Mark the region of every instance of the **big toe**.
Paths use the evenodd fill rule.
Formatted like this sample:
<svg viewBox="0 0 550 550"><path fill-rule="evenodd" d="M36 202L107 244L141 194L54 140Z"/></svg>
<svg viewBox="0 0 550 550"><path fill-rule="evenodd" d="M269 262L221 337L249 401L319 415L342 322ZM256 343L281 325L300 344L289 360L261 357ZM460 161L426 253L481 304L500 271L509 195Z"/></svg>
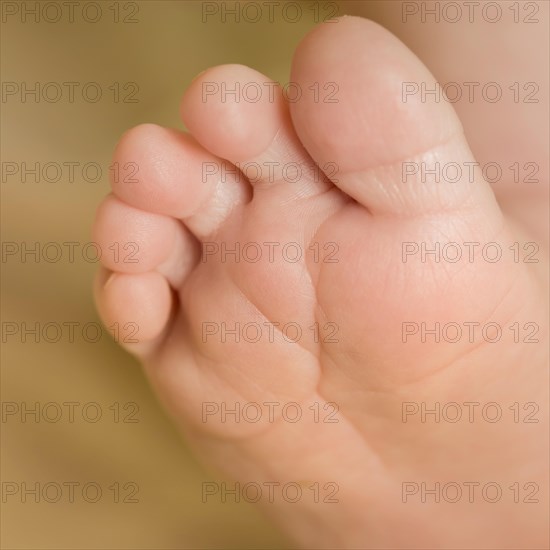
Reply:
<svg viewBox="0 0 550 550"><path fill-rule="evenodd" d="M294 57L291 78L303 89L316 90L290 106L293 121L298 135L314 160L321 166L333 161L338 166L337 185L373 213L407 215L424 214L460 208L466 202L483 206L484 216L490 215L498 223L499 211L489 187L477 173L458 118L450 105L434 95L413 93L414 90L434 90L437 85L436 80L411 51L386 29L363 18L347 16L317 27L300 44ZM461 176L446 185L442 185L442 178L428 170L447 167L450 162Z"/></svg>

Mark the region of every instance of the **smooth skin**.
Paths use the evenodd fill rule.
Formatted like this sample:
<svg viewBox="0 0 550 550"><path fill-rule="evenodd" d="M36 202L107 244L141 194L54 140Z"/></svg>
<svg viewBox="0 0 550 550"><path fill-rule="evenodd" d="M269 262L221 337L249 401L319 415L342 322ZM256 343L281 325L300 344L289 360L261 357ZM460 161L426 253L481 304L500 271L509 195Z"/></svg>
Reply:
<svg viewBox="0 0 550 550"><path fill-rule="evenodd" d="M387 30L368 20L347 16L314 28L296 49L290 77L305 92L320 83L321 96L306 92L298 102L286 102L281 93L253 102L202 95L206 84L270 83L268 78L240 64L215 67L198 76L183 96L181 116L191 134L147 124L127 131L116 148L115 161L139 164L139 183L112 182L113 192L99 208L93 238L105 249L117 242L138 244L137 263L107 261L96 285L97 304L105 324L137 323L139 342L122 344L141 359L152 383L195 449L206 461L240 482L300 482L305 496L295 504L280 498L260 503L297 545L311 548L545 548L548 544L548 416L546 251L539 249L537 263L516 262L510 245L539 240L537 236L502 211L491 188L479 171L452 184L403 177L403 162L474 163L458 117L448 102L420 101L419 95L403 102L402 82L436 82L424 65ZM403 403L498 403L504 412L501 421L422 422L418 414L403 422ZM219 414L203 422L203 403L299 403L304 413L300 421L291 423L278 413L274 422L221 421ZM434 483L496 482L504 489L501 501L491 504L478 492L471 503L466 496L453 504L413 496L403 502L403 482ZM235 261L234 256L200 255L209 246L253 242L299 243L304 258L294 263L276 253L273 261ZM489 343L479 330L454 342L402 335L404 324L495 323L503 329L499 342ZM264 334L259 342L204 335L204 326L296 323L304 332L299 342L289 342L276 327L272 342ZM479 242L472 262L466 253L457 263L412 255L403 261L403 243ZM264 170L250 181L235 172L221 176L221 166L277 162L274 175ZM510 485L530 483L539 484L538 503L515 503ZM537 423L514 422L510 406L532 402L538 404ZM314 502L309 485L336 483L338 503ZM510 325L536 324L538 343L527 343L521 328L518 342ZM488 242L497 242L503 251L500 261L486 262L480 250ZM303 176L293 183L280 169L290 162L301 163ZM323 102L323 84L338 84L337 102ZM326 262L315 251L330 250L337 243L336 261ZM204 178L204 166L220 168L216 176ZM336 338L326 339L326 325L338 327ZM333 408L337 404L336 422L322 421ZM325 177L310 167L332 167ZM317 322L321 332L317 339L309 328ZM311 413L317 406L322 413L318 422Z"/></svg>

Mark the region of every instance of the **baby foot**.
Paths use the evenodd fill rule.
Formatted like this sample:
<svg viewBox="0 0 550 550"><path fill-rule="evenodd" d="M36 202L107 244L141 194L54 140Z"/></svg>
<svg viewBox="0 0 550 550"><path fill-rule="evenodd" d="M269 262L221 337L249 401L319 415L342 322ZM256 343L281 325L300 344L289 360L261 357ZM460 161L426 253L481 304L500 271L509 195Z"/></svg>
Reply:
<svg viewBox="0 0 550 550"><path fill-rule="evenodd" d="M479 172L465 169L473 159L450 104L403 97L403 82L435 83L429 72L396 38L372 22L351 16L318 26L298 47L286 91L247 66L229 65L212 68L197 77L184 96L180 112L190 134L146 124L125 133L114 154L119 167L138 166L137 183L118 177L97 215L94 238L105 249L132 243L132 262L107 257L96 287L98 307L107 326L116 326L123 345L141 359L157 391L199 453L234 479L262 487L260 503L295 541L310 548L542 548L547 544L548 494L548 453L545 286L538 263L524 263L522 244L530 239L502 215L491 189ZM436 181L417 167L431 168L455 163L464 168L456 182ZM523 422L527 410L539 423ZM286 497L276 491L290 483ZM536 504L527 498L536 489Z"/></svg>

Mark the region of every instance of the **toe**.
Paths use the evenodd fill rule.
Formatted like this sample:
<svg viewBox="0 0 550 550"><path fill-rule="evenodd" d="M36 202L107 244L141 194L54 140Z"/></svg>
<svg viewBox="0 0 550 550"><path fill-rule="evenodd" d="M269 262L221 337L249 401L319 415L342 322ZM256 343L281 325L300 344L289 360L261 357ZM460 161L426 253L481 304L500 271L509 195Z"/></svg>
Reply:
<svg viewBox="0 0 550 550"><path fill-rule="evenodd" d="M110 194L98 208L92 236L102 252L101 261L104 266L113 271L133 273L151 271L167 259L174 245L177 223L174 218L144 211L131 207Z"/></svg>
<svg viewBox="0 0 550 550"><path fill-rule="evenodd" d="M122 273L144 273L155 270L165 275L174 288L178 287L198 261L199 249L198 243L181 222L171 217L144 211L130 206L110 194L98 208L93 230L93 238L101 251L101 264L111 271Z"/></svg>
<svg viewBox="0 0 550 550"><path fill-rule="evenodd" d="M284 90L276 83L257 71L242 65L222 65L208 70L197 78L184 95L181 106L181 113L183 120L194 136L204 147L217 156L231 161L254 186L255 192L276 187L286 200L291 196L301 197L319 194L331 186L323 171L316 166L297 137L292 125Z"/></svg>
<svg viewBox="0 0 550 550"><path fill-rule="evenodd" d="M111 183L114 194L122 201L138 209L181 219L196 236L201 237L214 233L228 217L230 213L248 200L250 191L247 183L228 170L228 174L221 177L219 173L213 176L208 173L209 167L223 165L222 161L205 150L188 135L184 133L150 124L143 124L125 133L116 148L113 166L118 167L117 171L111 171Z"/></svg>
<svg viewBox="0 0 550 550"><path fill-rule="evenodd" d="M154 349L162 339L171 317L173 306L173 295L165 277L156 272L132 274L113 273L103 269L98 275L95 286L95 297L98 310L105 325L112 334L115 341L130 351L139 355L145 355Z"/></svg>
<svg viewBox="0 0 550 550"><path fill-rule="evenodd" d="M484 217L492 215L496 221L500 214L489 187L472 164L473 159L463 136L459 120L449 104L421 94L408 95L407 91L419 86L432 91L436 85L435 79L410 50L389 32L373 22L357 17L343 17L334 22L320 25L305 38L298 48L293 61L292 78L304 90L316 85L322 90L327 89L324 96L305 95L302 101L290 105L292 117L297 133L314 160L321 166L332 160L338 167L338 186L373 213L411 216L458 209L467 203L481 205ZM454 181L442 181L445 177L434 175L434 170L443 170L451 163L448 173L454 177L458 169L461 176Z"/></svg>

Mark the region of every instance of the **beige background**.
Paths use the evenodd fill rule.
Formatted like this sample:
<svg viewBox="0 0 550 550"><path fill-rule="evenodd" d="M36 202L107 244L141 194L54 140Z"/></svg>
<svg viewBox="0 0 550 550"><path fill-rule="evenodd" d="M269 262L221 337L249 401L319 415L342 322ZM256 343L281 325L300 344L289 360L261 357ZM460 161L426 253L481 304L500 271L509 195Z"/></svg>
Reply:
<svg viewBox="0 0 550 550"><path fill-rule="evenodd" d="M314 26L314 12L302 1L303 14L297 23L286 23L277 11L274 24L265 15L259 23L222 21L219 16L202 23L201 1L139 1L134 24L113 23L112 1L100 2L103 17L95 24L82 19L82 2L74 10L75 23L69 23L67 11L59 22L35 21L30 14L22 21L21 11L2 22L1 55L2 81L32 88L35 84L79 82L72 104L65 85L61 101L52 102L27 96L24 103L20 93L2 98L1 162L33 164L79 162L73 184L68 181L68 170L59 182L35 181L32 175L24 183L19 172L2 180L2 240L19 246L52 243L77 242L75 261L71 264L67 246L59 262L36 261L30 254L23 263L20 254L2 259L2 317L4 332L14 324L54 323L46 337L54 339L56 326L65 330L59 343L35 342L32 334L24 344L21 334L5 335L2 345L2 399L4 407L79 401L72 424L65 406L60 422L35 421L30 414L23 423L20 414L2 418L2 481L28 484L78 482L74 503L68 502L68 491L58 503L36 502L31 494L24 504L20 494L5 497L2 506L1 546L15 549L224 548L283 547L283 540L250 505L201 503L201 482L212 478L195 461L154 398L136 362L113 343L106 332L97 344L83 340L82 325L98 321L90 290L97 264L82 260L82 245L91 240L90 231L94 210L108 190L108 170L111 152L119 136L129 127L147 121L182 129L178 114L179 97L196 73L215 64L239 62L253 67L284 83L288 81L291 53L303 35ZM139 486L138 503L113 503L112 483L134 482ZM110 85L135 81L139 87L136 103L115 103ZM113 422L112 404L138 403L137 423ZM104 494L96 504L83 501L80 489L86 482L99 482ZM96 104L82 100L82 84L97 81L104 95ZM93 161L102 167L102 178L96 183L84 181L79 167ZM82 404L96 402L104 415L97 423L82 420ZM74 343L69 342L65 322L77 322ZM121 18L130 16L131 7L120 1ZM45 90L55 98L55 86ZM55 18L54 8L45 17ZM55 418L52 405L46 411ZM55 178L53 167L47 177Z"/></svg>

